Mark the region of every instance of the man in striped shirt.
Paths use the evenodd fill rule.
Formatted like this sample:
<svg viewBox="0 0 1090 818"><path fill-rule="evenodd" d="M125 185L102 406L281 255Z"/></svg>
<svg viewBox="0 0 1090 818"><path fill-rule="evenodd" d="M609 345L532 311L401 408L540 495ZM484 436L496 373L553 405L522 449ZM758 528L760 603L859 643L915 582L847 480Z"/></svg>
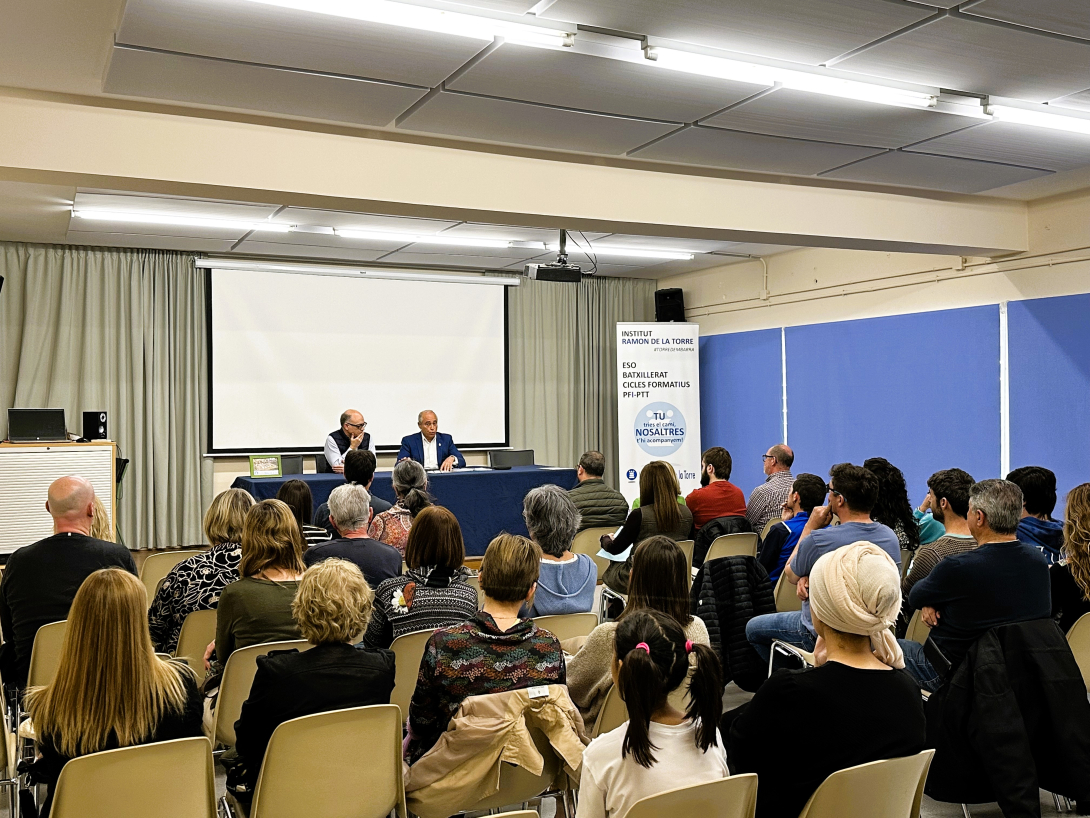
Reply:
<svg viewBox="0 0 1090 818"><path fill-rule="evenodd" d="M779 519L782 508L790 496L794 479L790 470L794 457L792 449L785 444L778 444L771 447L763 457L764 463L764 472L767 476L766 481L752 491L747 505L746 516L754 532L761 536L764 526L772 519Z"/></svg>

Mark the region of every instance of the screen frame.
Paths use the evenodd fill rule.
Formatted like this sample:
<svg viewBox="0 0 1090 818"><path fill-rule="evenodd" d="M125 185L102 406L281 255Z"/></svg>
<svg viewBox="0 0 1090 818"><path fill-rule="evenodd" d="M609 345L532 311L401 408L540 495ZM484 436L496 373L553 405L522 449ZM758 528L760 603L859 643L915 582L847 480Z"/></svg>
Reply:
<svg viewBox="0 0 1090 818"><path fill-rule="evenodd" d="M233 270L208 267L204 269L207 379L206 384L207 443L205 454L209 456L246 456L252 454L287 454L320 455L325 451L321 445L311 448L289 447L213 448L214 405L212 273L217 270L222 273L229 273ZM458 444L460 450L471 451L510 448L511 426L510 401L510 335L509 312L509 285L502 285L503 292L504 350L504 440L500 442L491 442ZM401 447L397 444L384 444L375 446L379 453L396 453ZM281 273L276 274L299 275L309 275L301 272Z"/></svg>

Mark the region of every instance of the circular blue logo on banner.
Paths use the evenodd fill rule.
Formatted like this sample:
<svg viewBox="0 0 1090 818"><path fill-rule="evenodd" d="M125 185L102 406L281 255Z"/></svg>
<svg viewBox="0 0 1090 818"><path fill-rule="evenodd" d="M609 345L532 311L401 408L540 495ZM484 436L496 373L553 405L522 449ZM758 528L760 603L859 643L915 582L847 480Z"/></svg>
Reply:
<svg viewBox="0 0 1090 818"><path fill-rule="evenodd" d="M633 482L637 479L638 475L637 471L631 468L627 470L626 475L627 479L631 482Z"/></svg>
<svg viewBox="0 0 1090 818"><path fill-rule="evenodd" d="M658 457L664 457L677 451L685 440L686 426L682 413L672 404L665 402L654 402L644 407L637 415L634 426L635 439L642 450L651 455Z"/></svg>

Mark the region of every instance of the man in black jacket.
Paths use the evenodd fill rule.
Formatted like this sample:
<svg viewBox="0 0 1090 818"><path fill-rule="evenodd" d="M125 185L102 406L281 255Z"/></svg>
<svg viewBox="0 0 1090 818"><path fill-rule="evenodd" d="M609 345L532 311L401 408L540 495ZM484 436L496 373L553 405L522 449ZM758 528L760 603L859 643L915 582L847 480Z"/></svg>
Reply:
<svg viewBox="0 0 1090 818"><path fill-rule="evenodd" d="M620 492L607 485L604 480L605 460L601 452L589 451L581 455L576 472L579 483L567 492L580 513L581 519L579 531L589 528L623 525L629 513L628 503Z"/></svg>

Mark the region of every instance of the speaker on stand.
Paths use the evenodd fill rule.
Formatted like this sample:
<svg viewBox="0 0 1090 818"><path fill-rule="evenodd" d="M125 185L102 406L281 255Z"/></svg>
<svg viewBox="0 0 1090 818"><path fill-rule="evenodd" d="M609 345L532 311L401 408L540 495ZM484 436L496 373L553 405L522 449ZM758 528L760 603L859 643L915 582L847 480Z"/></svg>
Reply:
<svg viewBox="0 0 1090 818"><path fill-rule="evenodd" d="M685 312L683 291L679 287L655 290L655 321L660 322L685 322Z"/></svg>

